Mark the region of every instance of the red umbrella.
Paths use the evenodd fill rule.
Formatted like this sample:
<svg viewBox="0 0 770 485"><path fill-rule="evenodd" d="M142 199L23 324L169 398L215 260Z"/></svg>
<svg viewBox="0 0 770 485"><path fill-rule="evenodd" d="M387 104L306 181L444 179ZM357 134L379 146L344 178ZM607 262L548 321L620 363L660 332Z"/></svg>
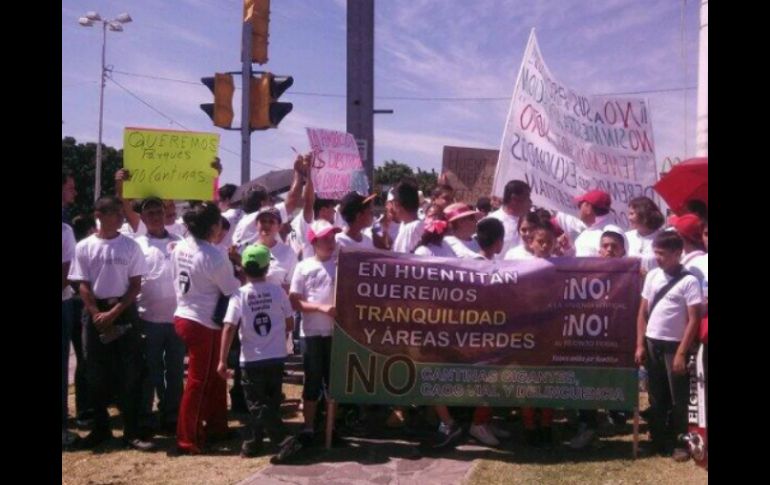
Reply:
<svg viewBox="0 0 770 485"><path fill-rule="evenodd" d="M708 157L689 159L675 166L654 185L654 189L666 202L675 213L679 214L688 200L699 200L708 205Z"/></svg>

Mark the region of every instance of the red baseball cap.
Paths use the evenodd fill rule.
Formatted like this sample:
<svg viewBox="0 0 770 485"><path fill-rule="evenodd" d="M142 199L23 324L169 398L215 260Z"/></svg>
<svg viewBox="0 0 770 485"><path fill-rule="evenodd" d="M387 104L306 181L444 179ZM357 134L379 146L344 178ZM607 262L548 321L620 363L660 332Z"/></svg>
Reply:
<svg viewBox="0 0 770 485"><path fill-rule="evenodd" d="M611 205L611 196L606 192L599 190L592 190L580 196L574 198L574 202L578 205L583 202L589 202L592 206L600 208L610 209Z"/></svg>
<svg viewBox="0 0 770 485"><path fill-rule="evenodd" d="M685 215L669 219L677 233L684 238L696 242L700 242L702 238L703 224L699 217L693 214L685 214Z"/></svg>

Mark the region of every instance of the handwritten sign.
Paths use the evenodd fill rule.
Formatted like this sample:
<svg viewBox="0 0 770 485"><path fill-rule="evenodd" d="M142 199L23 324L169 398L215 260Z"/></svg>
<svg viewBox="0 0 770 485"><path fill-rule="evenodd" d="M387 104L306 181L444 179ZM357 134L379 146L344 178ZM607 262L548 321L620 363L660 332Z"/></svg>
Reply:
<svg viewBox="0 0 770 485"><path fill-rule="evenodd" d="M442 173L447 176L447 183L454 188L455 200L475 205L480 197L489 197L492 192L492 187L496 165L499 154L499 150L462 147L444 146L443 150Z"/></svg>
<svg viewBox="0 0 770 485"><path fill-rule="evenodd" d="M348 133L330 130L314 128L306 128L310 145L315 157L311 171L311 175L316 194L321 198L332 199L340 199L349 192L354 191L367 196L369 184L362 164L358 145L352 135Z"/></svg>
<svg viewBox="0 0 770 485"><path fill-rule="evenodd" d="M131 179L124 183L123 193L126 198L144 198L150 196L178 200L212 200L217 172L210 165L218 153L219 135L214 133L191 132L127 127L124 131L124 167L130 171Z"/></svg>
<svg viewBox="0 0 770 485"><path fill-rule="evenodd" d="M512 179L526 180L532 190L531 197L534 205L577 215L577 207L573 201L574 197L595 188L610 193L617 224L628 228L627 205L633 197L644 196L659 200L652 187L657 180L654 143L650 114L646 101L638 98L611 96L588 96L579 93L555 79L544 62L533 30L526 48L505 127L493 187L494 194L502 197L505 184Z"/></svg>

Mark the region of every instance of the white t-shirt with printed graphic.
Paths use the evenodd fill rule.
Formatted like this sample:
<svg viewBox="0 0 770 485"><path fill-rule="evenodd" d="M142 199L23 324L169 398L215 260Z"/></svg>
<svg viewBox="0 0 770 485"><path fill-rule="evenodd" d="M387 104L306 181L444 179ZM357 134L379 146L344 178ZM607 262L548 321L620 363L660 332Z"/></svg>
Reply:
<svg viewBox="0 0 770 485"><path fill-rule="evenodd" d="M265 282L255 282L244 285L234 294L230 298L224 321L226 325L238 325L240 320L239 332L241 349L239 362L244 367L252 362L256 362L272 359L282 359L286 357L286 319L294 315L288 297L280 286Z"/></svg>
<svg viewBox="0 0 770 485"><path fill-rule="evenodd" d="M335 297L334 293L337 267L335 258L331 258L323 263L315 257L300 261L295 269L289 292L299 294L301 300L318 304L334 304ZM334 319L325 314L318 312L303 312L300 333L301 337L310 336L331 336L333 331Z"/></svg>
<svg viewBox="0 0 770 485"><path fill-rule="evenodd" d="M195 321L208 328L218 330L219 328L212 319L220 293L226 296L234 294L240 286L239 280L234 276L232 263L211 243L189 237L177 243L172 254L172 268L177 300L177 308L173 316Z"/></svg>
<svg viewBox="0 0 770 485"><path fill-rule="evenodd" d="M72 267L72 262L75 257L76 242L72 228L65 223L62 223L62 264L69 262ZM70 299L74 293L69 284L62 291L62 301Z"/></svg>
<svg viewBox="0 0 770 485"><path fill-rule="evenodd" d="M695 276L687 275L675 284L657 304L650 315L645 335L650 338L668 341L679 341L683 339L686 326L688 322L688 314L687 307L702 304L702 297L700 284ZM657 293L673 278L659 268L655 268L647 274L641 296L647 300L649 309Z"/></svg>
<svg viewBox="0 0 770 485"><path fill-rule="evenodd" d="M102 299L121 297L127 292L129 285L129 278L144 275L147 271L145 259L140 247L133 239L121 234L111 239L102 239L94 234L76 244L75 257L70 268L69 280L74 281L90 282L95 298Z"/></svg>
<svg viewBox="0 0 770 485"><path fill-rule="evenodd" d="M177 303L171 260L173 248L182 239L169 231L166 238L156 238L148 235L140 236L136 239L144 254L147 265L147 272L142 279L142 289L137 298L138 311L141 319L155 323L172 323Z"/></svg>

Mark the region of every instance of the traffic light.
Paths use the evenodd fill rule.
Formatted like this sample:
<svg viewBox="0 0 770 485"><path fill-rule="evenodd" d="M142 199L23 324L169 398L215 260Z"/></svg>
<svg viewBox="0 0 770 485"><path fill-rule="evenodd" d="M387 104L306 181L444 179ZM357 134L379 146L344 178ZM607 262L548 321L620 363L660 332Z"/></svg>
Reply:
<svg viewBox="0 0 770 485"><path fill-rule="evenodd" d="M268 60L267 47L268 49L268 37L269 15L270 0L244 0L244 23L251 23L251 61L260 64L265 64Z"/></svg>
<svg viewBox="0 0 770 485"><path fill-rule="evenodd" d="M280 122L293 108L293 104L285 102L277 102L277 100L293 83L293 78L290 76L277 80L273 74L265 72L258 78L252 78L251 83L250 102L250 127L254 130L263 130L276 127Z"/></svg>
<svg viewBox="0 0 770 485"><path fill-rule="evenodd" d="M215 77L210 77L202 78L201 82L209 88L214 94L214 103L201 104L200 107L213 121L215 126L223 128L230 128L234 117L232 102L234 91L234 84L232 74L215 73Z"/></svg>

